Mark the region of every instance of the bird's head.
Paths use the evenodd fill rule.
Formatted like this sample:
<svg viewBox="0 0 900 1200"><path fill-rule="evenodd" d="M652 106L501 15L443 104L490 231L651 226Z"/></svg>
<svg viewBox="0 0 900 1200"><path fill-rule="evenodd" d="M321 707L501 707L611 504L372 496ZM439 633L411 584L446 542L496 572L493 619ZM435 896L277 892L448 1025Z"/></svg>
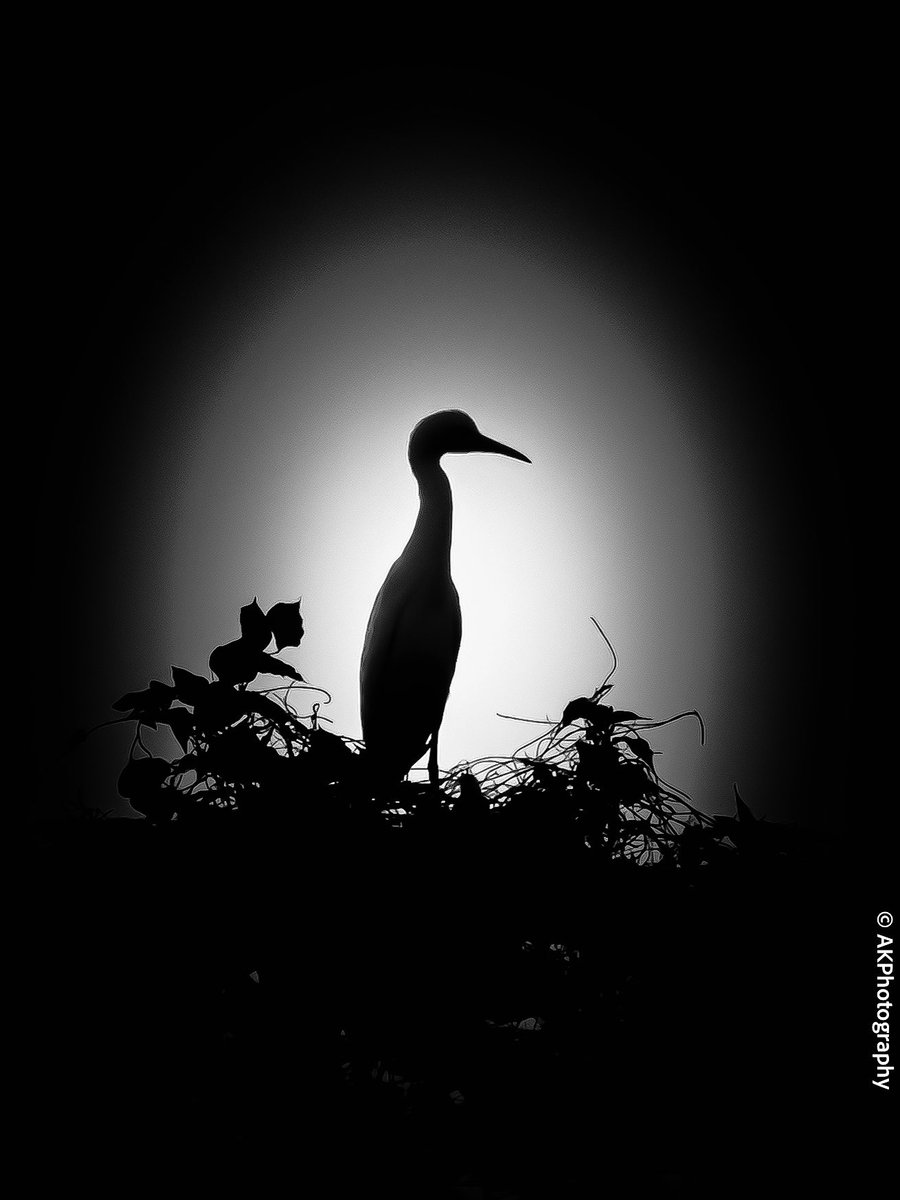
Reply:
<svg viewBox="0 0 900 1200"><path fill-rule="evenodd" d="M473 419L460 410L445 410L433 414L420 421L412 431L409 444L409 460L413 466L429 460L436 461L445 453L460 453L483 452L500 454L526 462L532 462L525 455L480 433Z"/></svg>

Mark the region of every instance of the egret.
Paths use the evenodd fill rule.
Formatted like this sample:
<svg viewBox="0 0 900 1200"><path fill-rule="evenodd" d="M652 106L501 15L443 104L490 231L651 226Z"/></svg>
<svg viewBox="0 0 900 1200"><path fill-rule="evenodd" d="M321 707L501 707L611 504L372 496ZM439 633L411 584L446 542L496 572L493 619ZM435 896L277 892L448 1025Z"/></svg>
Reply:
<svg viewBox="0 0 900 1200"><path fill-rule="evenodd" d="M409 440L408 460L419 489L419 509L413 532L400 557L393 563L374 602L366 631L360 669L361 721L365 745L377 776L384 782L398 782L428 748L431 785L438 785L437 748L438 736L461 642L461 612L458 594L450 573L452 498L449 480L439 464L445 453L488 452L531 463L525 455L481 434L472 418L458 410L444 410L424 418L414 427Z"/></svg>

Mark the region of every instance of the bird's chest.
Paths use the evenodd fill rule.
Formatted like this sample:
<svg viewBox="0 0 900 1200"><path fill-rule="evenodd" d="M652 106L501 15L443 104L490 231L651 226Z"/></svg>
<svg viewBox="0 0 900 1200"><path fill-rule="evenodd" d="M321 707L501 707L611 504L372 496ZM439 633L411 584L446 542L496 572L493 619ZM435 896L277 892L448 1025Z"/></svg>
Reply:
<svg viewBox="0 0 900 1200"><path fill-rule="evenodd" d="M446 664L455 662L461 635L460 607L457 592L451 580L424 583L410 589L400 617L396 647L403 656L420 661L437 660Z"/></svg>

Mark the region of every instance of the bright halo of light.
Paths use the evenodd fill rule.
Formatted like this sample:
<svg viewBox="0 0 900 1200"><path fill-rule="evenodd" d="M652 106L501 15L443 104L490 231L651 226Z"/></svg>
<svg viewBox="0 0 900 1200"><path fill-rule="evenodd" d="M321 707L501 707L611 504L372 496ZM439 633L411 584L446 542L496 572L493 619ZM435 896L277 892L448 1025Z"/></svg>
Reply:
<svg viewBox="0 0 900 1200"><path fill-rule="evenodd" d="M307 635L293 661L334 699L320 711L342 734L359 735L357 667L369 608L384 574L405 543L415 518L417 492L405 458L408 433L419 418L445 406L465 409L486 434L522 450L534 465L486 456L446 457L455 503L453 571L463 606L463 645L441 735L441 765L511 752L538 730L496 715L558 719L566 700L591 691L609 670L608 652L589 621L594 616L618 648L617 699L625 706L654 717L696 706L716 728L723 686L720 647L723 577L728 570L710 441L695 418L709 380L685 377L667 351L666 314L622 302L622 279L603 280L519 236L506 243L466 231L388 237L389 220L378 239L324 238L314 261L271 238L268 255L236 266L229 305L198 312L191 359L167 370L168 384L190 422L191 435L172 447L175 488L166 547L173 661L196 665L197 648L233 636L236 610L256 594L265 604L301 596ZM696 733L664 734L667 774L687 789L725 786L699 770Z"/></svg>

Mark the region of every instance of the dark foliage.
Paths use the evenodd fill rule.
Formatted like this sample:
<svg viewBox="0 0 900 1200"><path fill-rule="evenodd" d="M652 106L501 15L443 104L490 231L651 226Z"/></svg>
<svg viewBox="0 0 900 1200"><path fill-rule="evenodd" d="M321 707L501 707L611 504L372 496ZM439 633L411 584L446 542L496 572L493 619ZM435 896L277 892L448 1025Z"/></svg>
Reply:
<svg viewBox="0 0 900 1200"><path fill-rule="evenodd" d="M265 652L299 645L303 632L298 605L276 605L265 615L255 601L241 610L241 637L210 655L213 680L179 667L114 705L136 732L118 788L144 820L83 821L81 843L61 849L48 833L40 855L78 900L55 952L82 978L79 1049L70 1049L69 1078L93 1079L95 1109L116 1094L130 1097L127 1118L114 1117L115 1140L124 1156L154 1145L251 1182L300 1153L305 1178L367 1194L454 1195L467 1182L495 1195L575 1195L602 1178L613 1194L643 1194L708 1188L711 1195L747 1147L742 1125L761 1103L772 1121L797 1085L825 1105L836 1065L797 1057L790 1011L799 1011L795 933L810 887L820 895L825 861L808 835L756 817L735 790L734 815L708 817L657 774L647 732L661 724L607 703L613 671L593 695L570 701L559 721L509 759L485 760L446 773L439 789L409 781L381 793L368 784L364 747L323 729L317 702L301 717L295 699L313 694L293 668ZM180 752L167 758L149 751L146 731L169 729ZM792 1168L801 1179L813 1120L792 1146ZM109 1045L124 1015L130 1028L124 1061ZM267 689L250 689L258 675L278 673L291 682ZM761 1183L749 1160L741 1175L750 1193ZM807 947L824 938L806 924ZM96 1046L107 1048L98 1076Z"/></svg>
<svg viewBox="0 0 900 1200"><path fill-rule="evenodd" d="M154 824L203 819L229 814L245 826L271 821L350 834L394 831L397 845L427 834L451 839L464 823L466 844L484 843L505 858L513 847L588 853L597 861L686 869L713 866L736 854L766 861L794 849L798 831L756 819L735 788L736 815L709 818L694 807L687 796L663 781L654 768L654 750L641 733L687 716L701 717L692 711L659 722L604 703L616 665L593 695L568 702L558 723L510 758L487 759L454 768L444 776L439 790L409 781L388 789L376 789L368 779L363 745L321 728L318 703L302 718L290 700L296 690L307 690L297 669L265 652L274 637L278 649L299 646L304 631L298 603L277 604L264 615L255 599L240 612L241 638L212 650L209 661L214 681L173 666L171 684L152 679L145 690L126 694L112 706L137 726L130 757L119 778L119 793ZM169 726L183 754L169 759L153 755L145 746L140 731ZM261 691L247 687L261 674L282 675L296 683Z"/></svg>

